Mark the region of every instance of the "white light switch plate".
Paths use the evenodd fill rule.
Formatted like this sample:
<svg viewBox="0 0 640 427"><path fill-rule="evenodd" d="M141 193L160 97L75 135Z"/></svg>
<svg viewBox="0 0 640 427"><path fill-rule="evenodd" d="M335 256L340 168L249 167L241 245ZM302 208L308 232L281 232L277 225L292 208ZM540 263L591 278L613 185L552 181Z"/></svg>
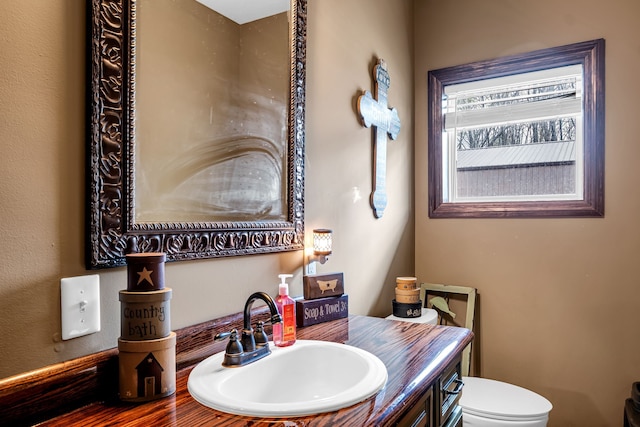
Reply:
<svg viewBox="0 0 640 427"><path fill-rule="evenodd" d="M66 340L86 335L100 331L100 302L99 275L88 275L61 279L61 309L62 331L62 339Z"/></svg>

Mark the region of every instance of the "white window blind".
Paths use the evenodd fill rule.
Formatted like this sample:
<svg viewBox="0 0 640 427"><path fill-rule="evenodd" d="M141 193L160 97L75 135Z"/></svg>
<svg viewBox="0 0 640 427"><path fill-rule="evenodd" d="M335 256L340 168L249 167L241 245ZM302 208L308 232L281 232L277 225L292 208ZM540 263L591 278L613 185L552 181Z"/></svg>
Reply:
<svg viewBox="0 0 640 427"><path fill-rule="evenodd" d="M447 86L444 90L444 130L460 129L493 126L511 123L540 121L551 118L580 115L582 111L582 65L570 66L478 81Z"/></svg>

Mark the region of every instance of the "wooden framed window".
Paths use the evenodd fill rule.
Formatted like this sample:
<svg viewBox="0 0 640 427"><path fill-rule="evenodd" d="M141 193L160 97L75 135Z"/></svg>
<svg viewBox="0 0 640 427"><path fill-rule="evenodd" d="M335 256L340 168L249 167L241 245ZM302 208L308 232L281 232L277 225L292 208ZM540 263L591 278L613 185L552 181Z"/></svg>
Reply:
<svg viewBox="0 0 640 427"><path fill-rule="evenodd" d="M432 71L428 73L429 115L428 119L429 217L547 217L580 216L600 217L604 215L604 39L591 41Z"/></svg>

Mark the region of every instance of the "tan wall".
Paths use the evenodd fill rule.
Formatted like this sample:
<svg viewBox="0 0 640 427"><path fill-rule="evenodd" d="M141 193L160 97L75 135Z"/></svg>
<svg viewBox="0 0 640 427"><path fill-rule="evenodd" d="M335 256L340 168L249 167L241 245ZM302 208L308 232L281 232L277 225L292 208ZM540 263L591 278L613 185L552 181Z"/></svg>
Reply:
<svg viewBox="0 0 640 427"><path fill-rule="evenodd" d="M116 346L120 323L118 291L126 287L126 269L100 270L102 305L102 332L60 343L59 278L93 273L84 269L85 43L85 0L12 0L0 2L0 140L2 144L0 199L0 378ZM318 272L343 271L352 314L389 315L395 276L413 273L413 77L411 1L357 0L310 0L308 43L306 217L308 230L321 226L334 229L334 254ZM246 297L255 290L277 293L277 273L295 273L291 293L301 295L302 251L290 253L173 263L166 266L166 285L173 288L172 325L175 329L242 310ZM391 76L390 104L398 108L403 125L399 139L389 144L388 179L389 205L382 220L374 220L368 201L371 184L371 131L359 125L355 111L355 97L359 89L371 89L372 56L379 55L388 60Z"/></svg>
<svg viewBox="0 0 640 427"><path fill-rule="evenodd" d="M624 400L629 395L632 382L640 379L638 320L640 290L635 269L640 251L640 227L638 222L640 169L635 165L640 153L637 100L640 96L640 80L636 77L640 64L640 3L634 0L595 1L569 0L559 1L541 0L457 0L453 1L417 0L415 4L416 52L416 274L421 281L474 286L479 289L479 329L480 371L483 376L518 384L545 395L554 404L550 426L621 426ZM426 75L428 70L537 49L594 39L606 38L606 216L602 219L427 219L426 127Z"/></svg>

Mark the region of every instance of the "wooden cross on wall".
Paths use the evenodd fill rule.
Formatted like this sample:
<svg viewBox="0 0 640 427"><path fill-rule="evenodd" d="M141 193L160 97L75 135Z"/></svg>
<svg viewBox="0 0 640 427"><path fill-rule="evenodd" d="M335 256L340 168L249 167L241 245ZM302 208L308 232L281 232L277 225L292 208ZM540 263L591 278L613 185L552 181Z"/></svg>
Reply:
<svg viewBox="0 0 640 427"><path fill-rule="evenodd" d="M387 197L385 185L386 181L386 163L387 133L393 141L397 138L401 125L397 110L388 108L387 92L390 84L390 79L385 61L379 58L377 64L374 68L373 74L375 81L375 94L377 102L369 91L365 91L358 99L358 112L365 127L375 126L376 130L374 138L374 156L375 160L373 170L373 190L371 195L370 202L376 218L382 217L387 203Z"/></svg>

